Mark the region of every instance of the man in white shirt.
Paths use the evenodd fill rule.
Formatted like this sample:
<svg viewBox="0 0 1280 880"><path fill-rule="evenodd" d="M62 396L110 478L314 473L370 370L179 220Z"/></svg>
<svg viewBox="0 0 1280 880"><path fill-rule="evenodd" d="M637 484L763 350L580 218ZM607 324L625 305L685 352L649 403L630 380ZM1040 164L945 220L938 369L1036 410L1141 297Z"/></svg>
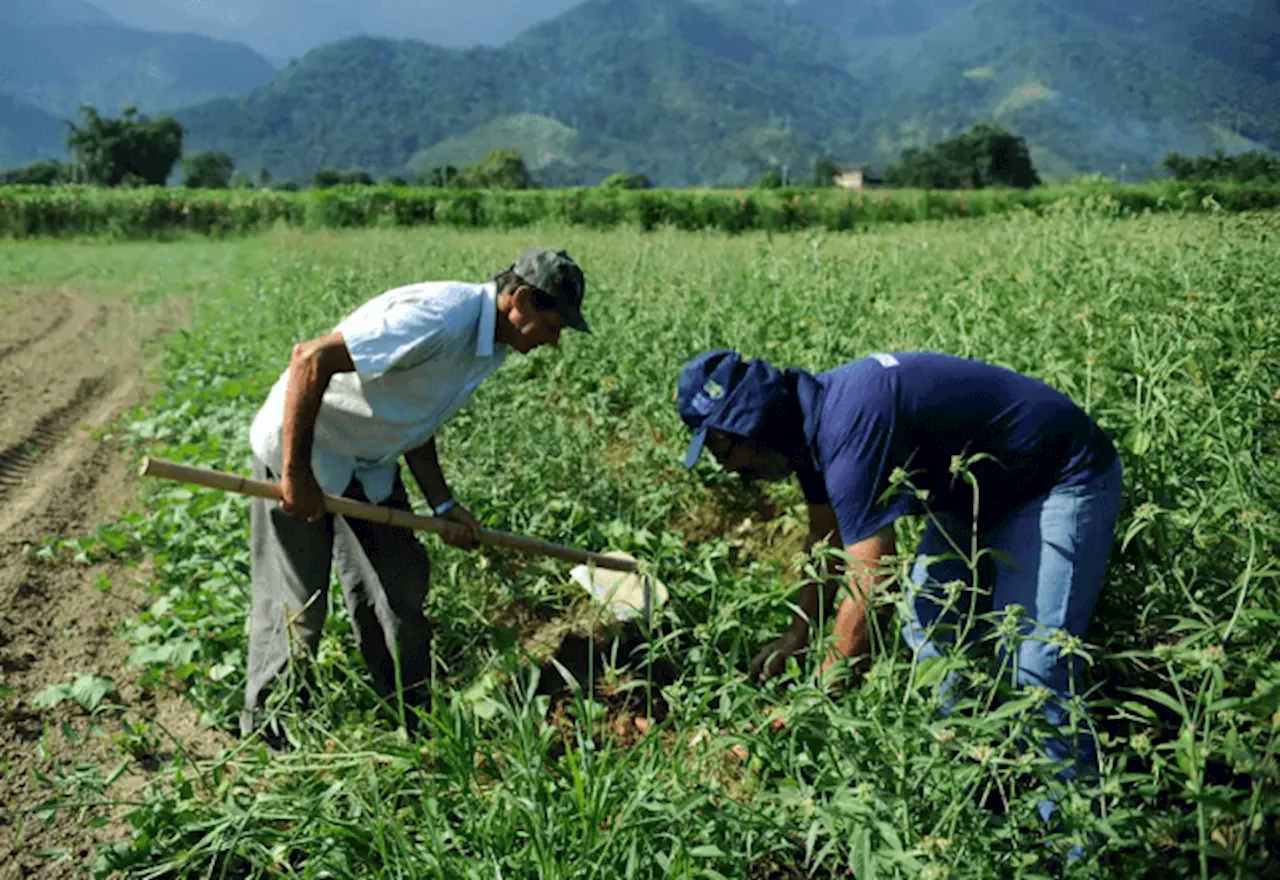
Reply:
<svg viewBox="0 0 1280 880"><path fill-rule="evenodd" d="M453 496L439 466L434 434L502 363L511 348L524 355L543 345L557 345L563 326L589 331L580 311L586 285L581 270L564 252L533 247L487 283L432 282L391 289L360 306L327 335L295 345L288 368L280 377L251 426L254 478L280 482L282 499L278 505L258 498L252 502L251 529L253 598L242 734L248 736L263 723L264 701L272 684L295 661L312 655L318 645L326 613L331 564L335 561L355 634L379 695L394 700L397 682L393 652L398 648L401 687L409 705L425 699L429 674L429 626L422 612L431 564L425 548L411 531L325 513L324 492L406 510L410 508L398 465L403 456L435 515L453 523L443 540L467 550L478 547L480 524ZM269 745L282 747L280 728L272 722L263 732ZM294 681L304 706L309 699L304 675Z"/></svg>

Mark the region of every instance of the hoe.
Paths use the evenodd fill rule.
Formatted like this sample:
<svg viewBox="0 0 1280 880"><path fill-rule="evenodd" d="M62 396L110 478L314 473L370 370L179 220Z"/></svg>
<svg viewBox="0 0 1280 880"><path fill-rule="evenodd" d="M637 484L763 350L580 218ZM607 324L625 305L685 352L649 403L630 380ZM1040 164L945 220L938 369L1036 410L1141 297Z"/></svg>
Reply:
<svg viewBox="0 0 1280 880"><path fill-rule="evenodd" d="M620 622L635 617L648 618L650 611L666 602L669 593L664 585L641 571L636 558L623 552L597 553L497 530L481 529L481 544L581 563L571 571L571 578L605 606ZM241 495L279 500L279 485L215 470L183 465L162 459L144 458L139 475L197 485ZM443 533L450 525L443 519L416 515L403 511L326 494L325 505L328 512L348 517L437 534Z"/></svg>

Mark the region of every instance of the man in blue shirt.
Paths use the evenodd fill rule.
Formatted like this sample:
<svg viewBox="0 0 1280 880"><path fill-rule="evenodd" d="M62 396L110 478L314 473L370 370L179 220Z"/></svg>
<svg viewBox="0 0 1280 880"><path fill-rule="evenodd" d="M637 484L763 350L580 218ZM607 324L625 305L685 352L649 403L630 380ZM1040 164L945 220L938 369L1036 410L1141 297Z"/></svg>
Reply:
<svg viewBox="0 0 1280 880"><path fill-rule="evenodd" d="M806 551L825 541L847 553L849 588L835 615L833 649L823 665L867 653L869 610L874 606L882 559L896 554L894 521L905 514L929 517L911 574L910 617L903 625L904 638L921 660L938 657L964 626L968 602L946 584L971 584L972 548L991 551L989 571L978 568L997 612L1014 604L1024 608L1015 665L1017 685L1046 688L1048 721L1061 729L1068 721L1065 705L1075 693L1078 660L1069 649L1083 638L1103 580L1121 497L1121 468L1117 451L1102 429L1064 394L1033 378L1000 367L950 355L922 352L874 354L817 375L716 349L689 361L679 374L677 403L681 418L694 433L685 465L692 467L705 447L729 470L749 478L776 480L797 474L810 510ZM819 619L820 602L829 614L837 593L833 582L820 592L814 584L803 587L790 630L755 657L752 675L767 678L780 672L787 658L808 648L810 621ZM1049 756L1069 762L1063 776L1072 777L1071 745L1064 738L1045 744ZM1095 763L1092 738L1081 736L1076 760L1083 766Z"/></svg>

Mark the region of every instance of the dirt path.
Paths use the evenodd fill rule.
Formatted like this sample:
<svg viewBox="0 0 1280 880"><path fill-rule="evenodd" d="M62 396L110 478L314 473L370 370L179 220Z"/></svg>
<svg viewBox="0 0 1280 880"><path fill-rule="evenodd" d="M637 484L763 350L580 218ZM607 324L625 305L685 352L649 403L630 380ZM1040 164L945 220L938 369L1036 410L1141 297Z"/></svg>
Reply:
<svg viewBox="0 0 1280 880"><path fill-rule="evenodd" d="M118 810L99 809L82 816L64 810L45 816L21 813L75 789L65 782L95 763L105 778L124 760L125 770L106 796L124 801L140 792L147 771L136 758L112 742L129 716L158 719L204 754L216 751L218 736L197 726L193 711L176 695L161 697L139 691L136 673L123 665L129 649L113 636L113 628L150 604L145 592L135 584L140 572L115 565L83 566L66 561L40 562L22 549L48 538L86 535L136 499L136 482L117 446L94 436L147 394L139 345L148 335L176 319L172 309L142 313L117 300L63 293L0 293L0 879L75 876L91 865L94 843L122 836ZM68 683L80 671L114 678L117 687L112 700L129 708L93 717L67 702L49 711L32 708L31 698L49 684ZM80 787L86 801L103 799L88 786ZM107 824L91 829L95 814ZM63 779L59 791L46 780Z"/></svg>

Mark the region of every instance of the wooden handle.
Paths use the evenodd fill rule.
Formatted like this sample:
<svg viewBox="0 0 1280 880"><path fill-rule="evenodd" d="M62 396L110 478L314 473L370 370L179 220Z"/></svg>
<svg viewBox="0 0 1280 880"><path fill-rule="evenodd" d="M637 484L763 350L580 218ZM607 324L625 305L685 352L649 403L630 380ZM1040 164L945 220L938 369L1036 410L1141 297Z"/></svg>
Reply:
<svg viewBox="0 0 1280 880"><path fill-rule="evenodd" d="M278 484L261 481L215 470L184 465L162 459L144 458L139 475L193 484L228 492L278 501L281 496ZM481 543L565 560L617 571L634 572L638 567L636 562L604 555L502 531L481 529ZM327 512L377 523L437 534L445 532L451 524L442 518L420 516L400 510L355 501L351 499L324 494L325 508Z"/></svg>

